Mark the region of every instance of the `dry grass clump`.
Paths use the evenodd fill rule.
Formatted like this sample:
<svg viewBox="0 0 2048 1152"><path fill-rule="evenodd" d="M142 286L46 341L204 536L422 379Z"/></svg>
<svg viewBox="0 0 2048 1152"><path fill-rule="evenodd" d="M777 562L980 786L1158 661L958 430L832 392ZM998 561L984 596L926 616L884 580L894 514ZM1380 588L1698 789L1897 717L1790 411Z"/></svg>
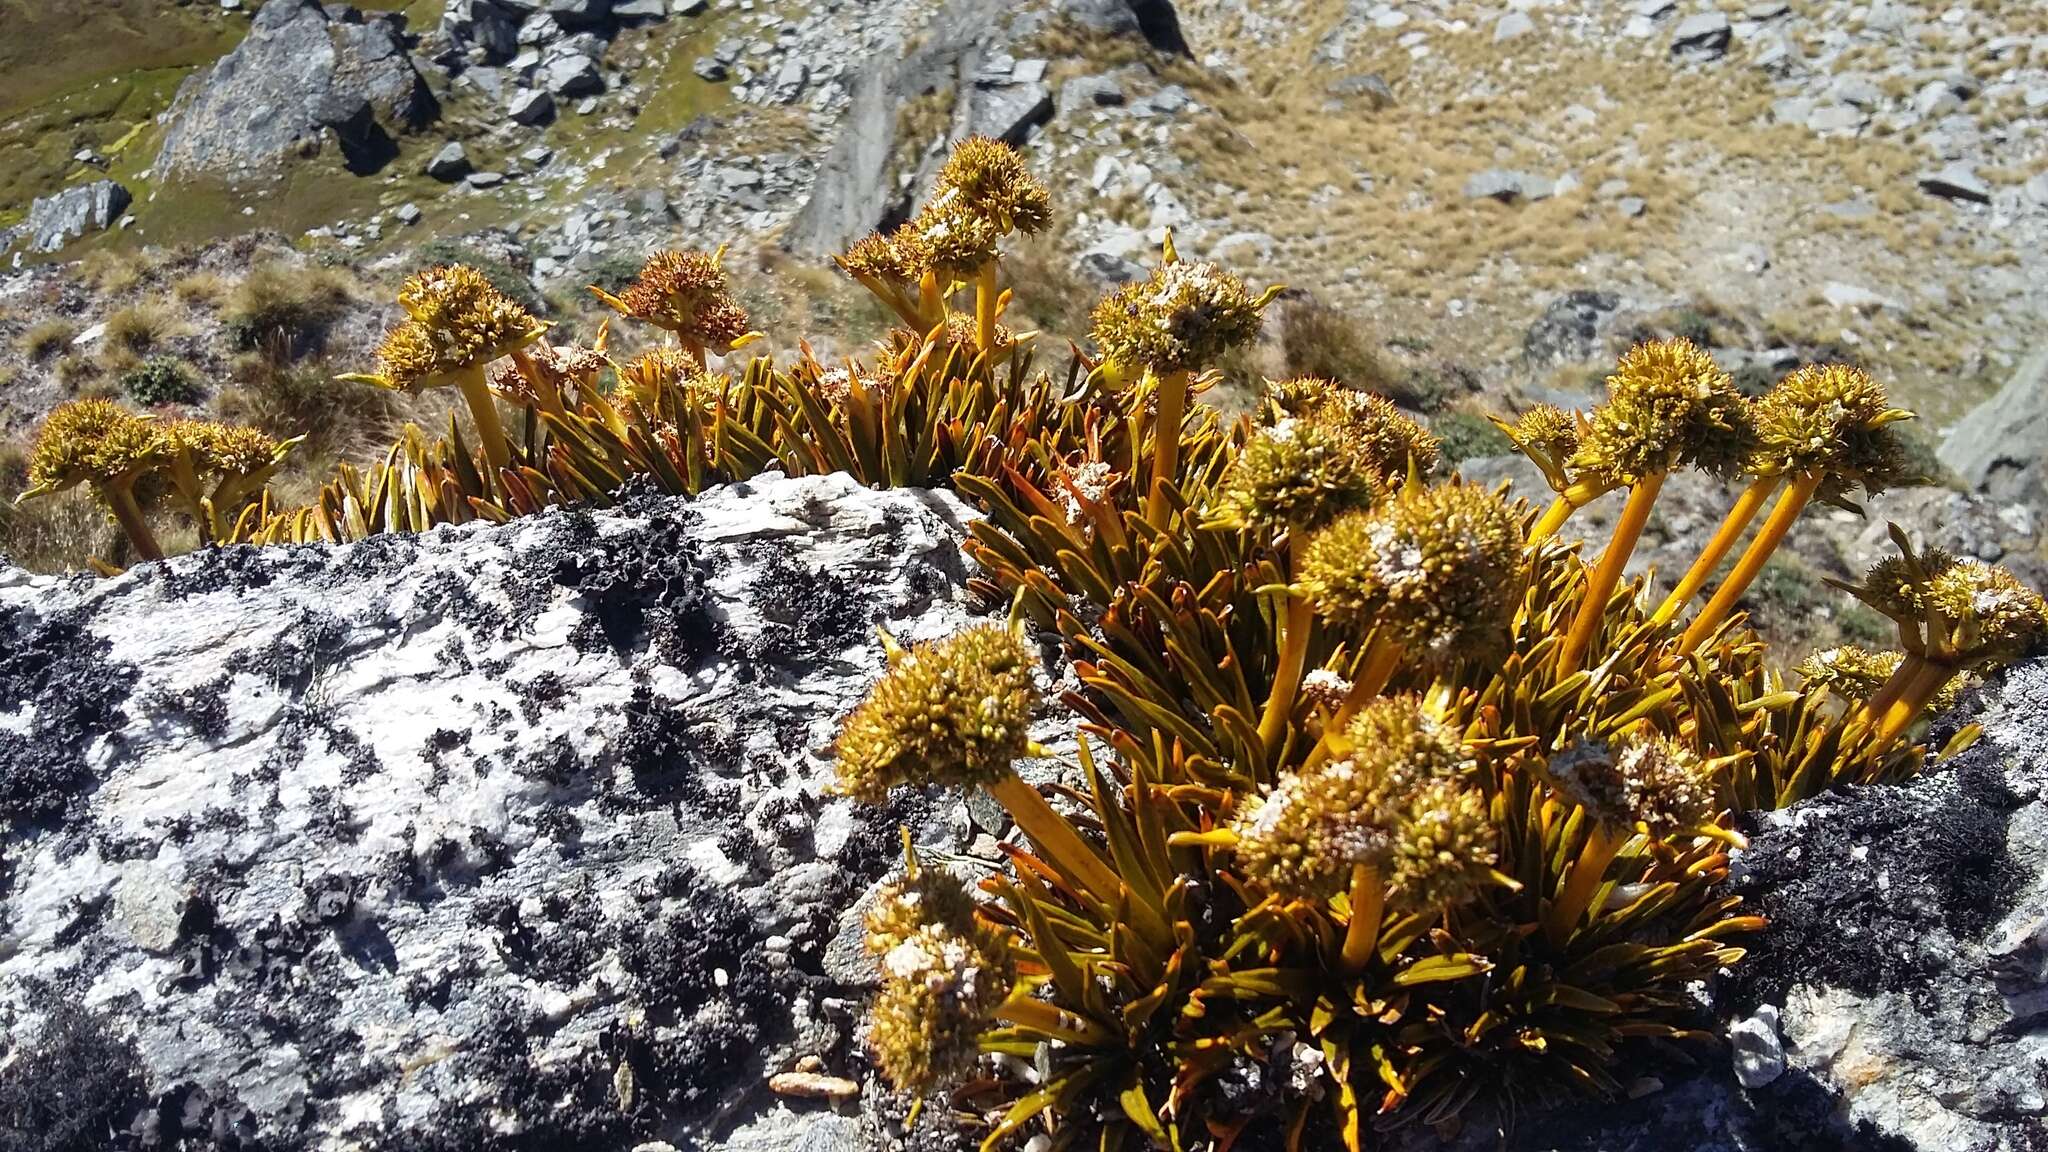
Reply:
<svg viewBox="0 0 2048 1152"><path fill-rule="evenodd" d="M273 260L257 265L229 296L220 316L234 346L243 351L263 351L279 359L293 359L322 347L328 327L341 317L355 300L357 285L352 275L341 269Z"/></svg>
<svg viewBox="0 0 2048 1152"><path fill-rule="evenodd" d="M1437 398L1411 386L1410 378L1383 359L1364 325L1354 317L1315 299L1295 299L1284 302L1279 312L1279 332L1287 376L1337 380L1359 389L1384 395L1410 408L1432 407Z"/></svg>
<svg viewBox="0 0 2048 1152"><path fill-rule="evenodd" d="M160 303L151 302L138 304L118 310L106 318L103 341L111 357L131 356L140 357L158 351L184 331L183 325Z"/></svg>
<svg viewBox="0 0 2048 1152"><path fill-rule="evenodd" d="M90 556L118 557L125 543L111 521L85 490L73 490L47 499L16 505L15 499L31 485L28 479L29 450L25 443L0 443L0 553L14 564L32 571L47 572L81 568Z"/></svg>
<svg viewBox="0 0 2048 1152"><path fill-rule="evenodd" d="M21 350L31 361L40 362L57 355L70 347L78 332L76 323L63 317L53 317L36 323L23 334L20 343Z"/></svg>

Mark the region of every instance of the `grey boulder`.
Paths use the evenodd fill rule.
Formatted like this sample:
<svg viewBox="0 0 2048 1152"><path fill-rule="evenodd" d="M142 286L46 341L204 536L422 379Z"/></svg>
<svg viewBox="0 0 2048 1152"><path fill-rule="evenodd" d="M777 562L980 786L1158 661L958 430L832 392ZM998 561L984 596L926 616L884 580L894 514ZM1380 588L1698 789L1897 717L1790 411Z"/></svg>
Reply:
<svg viewBox="0 0 2048 1152"><path fill-rule="evenodd" d="M271 0L254 16L248 36L234 51L185 82L173 104L155 167L161 176L221 175L278 164L288 157L316 152L331 133L352 169L372 171L397 153L392 137L422 126L438 114L438 106L408 57L397 20L338 7L333 15L315 0Z"/></svg>
<svg viewBox="0 0 2048 1152"><path fill-rule="evenodd" d="M54 252L89 234L106 230L118 222L132 200L130 192L121 184L107 180L100 180L34 200L22 225L15 231L29 250L40 253Z"/></svg>
<svg viewBox="0 0 2048 1152"><path fill-rule="evenodd" d="M1942 443L1938 459L1966 485L2000 499L2031 503L2038 508L2048 503L2048 346L2029 354L1999 392L1965 416Z"/></svg>

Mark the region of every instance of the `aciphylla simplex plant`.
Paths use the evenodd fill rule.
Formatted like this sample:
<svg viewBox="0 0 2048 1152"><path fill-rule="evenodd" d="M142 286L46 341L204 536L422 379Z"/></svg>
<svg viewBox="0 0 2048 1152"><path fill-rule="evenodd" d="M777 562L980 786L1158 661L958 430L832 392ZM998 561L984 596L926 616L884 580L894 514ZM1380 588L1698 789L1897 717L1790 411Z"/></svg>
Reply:
<svg viewBox="0 0 2048 1152"><path fill-rule="evenodd" d="M378 371L349 378L408 393L451 386L459 390L471 415L483 451L494 472L511 466L513 454L488 383L488 369L494 361L519 353L543 337L547 328L520 305L496 289L484 275L464 266L437 266L412 275L401 288L398 300L408 317L388 333L377 354Z"/></svg>
<svg viewBox="0 0 2048 1152"><path fill-rule="evenodd" d="M740 345L746 323L694 291L724 292L718 253L660 262L613 306L676 340L624 364L595 348L539 351L537 323L501 309L411 313L422 381L511 358L496 391L525 418L526 442L487 476L459 440L408 429L380 464L343 470L308 508L242 515L237 540L338 540L608 500L631 479L682 494L777 466L794 475L840 470L872 485L949 485L983 514L971 527L972 587L1011 619L888 652L870 696L846 718L836 751L838 790L866 803L900 788L984 789L1012 816L1004 864L971 889L917 858L878 898L868 936L881 978L868 1038L883 1076L907 1092L947 1098L993 1151L1042 1137L1054 1148L1227 1148L1240 1139L1361 1152L1402 1124L1497 1123L1577 1095L1614 1097L1639 1054L1710 1055L1715 1035L1697 992L1742 957L1741 937L1763 926L1724 891L1738 811L1787 805L1837 784L1901 779L1927 762L1914 728L1961 674L1987 674L2048 644L2043 602L1999 569L1908 550L1852 589L1900 623L1902 652L1817 656L1795 688L1773 666L1735 601L1808 504L1890 476L1892 405L1843 370L1813 369L1752 406L1701 351L1677 340L1632 349L1592 413L1535 409L1507 428L1558 492L1546 511L1440 474L1435 438L1389 403L1327 380L1273 383L1256 415L1229 421L1199 399L1218 357L1256 336L1268 294L1166 247L1164 265L1096 309L1095 352L1073 356L1062 379L1031 369L1037 335L1003 330L1002 241L1048 222L1051 203L1007 148L964 146L920 220L855 245L839 263L904 320L872 354L835 366L757 356L726 371L705 362ZM1671 608L1653 612L1623 570L1667 476L1692 466L1750 482ZM38 482L113 484L135 472L94 434L52 451ZM1055 647L1070 661L1060 700L1082 723L1070 759L1032 744L1032 724L1050 721L1040 660ZM1596 558L1562 535L1576 510L1626 489L1622 525ZM1680 619L1767 505L1772 511L1708 605L1681 632Z"/></svg>
<svg viewBox="0 0 2048 1152"><path fill-rule="evenodd" d="M28 472L30 487L16 498L19 503L88 484L122 530L137 555L147 560L162 559L164 555L138 496L138 485L153 475L166 458L164 441L151 417L133 414L112 401L92 398L68 402L53 410L43 423L31 449Z"/></svg>
<svg viewBox="0 0 2048 1152"><path fill-rule="evenodd" d="M299 439L280 442L255 428L191 419L162 420L130 412L109 400L85 399L62 404L45 419L30 454L29 487L17 499L24 502L88 483L143 560L162 559L164 554L145 511L168 489L180 508L189 515L202 545L231 538L237 524L252 523L268 482Z"/></svg>

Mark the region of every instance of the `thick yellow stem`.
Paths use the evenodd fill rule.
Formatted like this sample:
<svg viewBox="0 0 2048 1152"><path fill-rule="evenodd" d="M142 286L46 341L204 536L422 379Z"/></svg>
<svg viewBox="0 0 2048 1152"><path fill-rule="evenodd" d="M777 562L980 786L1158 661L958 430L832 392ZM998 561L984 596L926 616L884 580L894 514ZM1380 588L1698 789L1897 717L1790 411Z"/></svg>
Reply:
<svg viewBox="0 0 2048 1152"><path fill-rule="evenodd" d="M1559 494L1552 502L1531 530L1528 539L1531 546L1548 539L1557 533L1577 509L1566 494Z"/></svg>
<svg viewBox="0 0 2048 1152"><path fill-rule="evenodd" d="M515 349L511 355L516 367L534 393L539 407L544 411L560 416L567 416L560 391L541 368L524 349Z"/></svg>
<svg viewBox="0 0 2048 1152"><path fill-rule="evenodd" d="M996 346L998 287L996 262L990 261L979 269L976 279L977 346L984 352L991 352Z"/></svg>
<svg viewBox="0 0 2048 1152"><path fill-rule="evenodd" d="M484 451L492 467L492 484L496 484L496 472L510 466L511 460L510 448L497 412L494 398L489 390L482 366L463 370L457 382L471 413Z"/></svg>
<svg viewBox="0 0 2048 1152"><path fill-rule="evenodd" d="M1375 636L1369 643L1365 657L1352 686L1333 721L1332 728L1341 729L1369 702L1384 691L1398 665L1402 655L1400 646L1381 636Z"/></svg>
<svg viewBox="0 0 2048 1152"><path fill-rule="evenodd" d="M1627 841L1628 835L1611 831L1603 824L1595 822L1578 859L1572 866L1564 887L1550 913L1549 933L1554 943L1563 943L1585 913L1601 885L1608 867Z"/></svg>
<svg viewBox="0 0 2048 1152"><path fill-rule="evenodd" d="M96 485L110 508L114 517L140 557L151 561L164 559L164 553L138 503L133 494L130 480L122 479Z"/></svg>
<svg viewBox="0 0 2048 1152"><path fill-rule="evenodd" d="M1680 655L1693 653L1719 627L1783 541L1819 486L1822 477L1817 472L1799 475L1780 495L1769 517L1727 578L1682 637L1679 648Z"/></svg>
<svg viewBox="0 0 2048 1152"><path fill-rule="evenodd" d="M1609 600L1620 581L1650 516L1665 479L1662 473L1644 477L1634 485L1608 546L1597 565L1589 574L1585 596L1568 634L1559 669L1559 676L1568 676L1579 669L1598 635Z"/></svg>
<svg viewBox="0 0 2048 1152"><path fill-rule="evenodd" d="M1309 636L1313 623L1313 605L1304 597L1289 593L1276 672L1259 728L1261 741L1271 755L1279 750L1292 717L1305 671Z"/></svg>
<svg viewBox="0 0 2048 1152"><path fill-rule="evenodd" d="M1178 481L1180 437L1190 386L1190 373L1181 370L1158 377L1156 388L1157 407L1153 435L1152 480L1147 520L1154 528L1165 529L1170 512L1165 489Z"/></svg>
<svg viewBox="0 0 2048 1152"><path fill-rule="evenodd" d="M1779 476L1758 478L1746 487L1698 558L1652 617L1655 623L1666 623L1675 618L1706 583L1741 538L1780 482Z"/></svg>
<svg viewBox="0 0 2048 1152"><path fill-rule="evenodd" d="M1910 681L1886 707L1876 722L1873 752L1880 753L1887 751L1924 714L1929 704L1957 673L1955 668L1923 660ZM1915 658L1910 657L1901 670L1915 662Z"/></svg>
<svg viewBox="0 0 2048 1152"><path fill-rule="evenodd" d="M1049 805L1037 790L1012 773L988 786L988 791L1007 810L1014 821L1039 848L1044 858L1069 880L1096 899L1115 907L1122 885L1116 874L1095 850L1082 839L1070 823Z"/></svg>
<svg viewBox="0 0 2048 1152"><path fill-rule="evenodd" d="M1364 971L1377 944L1384 910L1385 885L1377 869L1369 864L1354 865L1350 894L1351 916L1346 928L1341 957L1344 972L1353 973Z"/></svg>

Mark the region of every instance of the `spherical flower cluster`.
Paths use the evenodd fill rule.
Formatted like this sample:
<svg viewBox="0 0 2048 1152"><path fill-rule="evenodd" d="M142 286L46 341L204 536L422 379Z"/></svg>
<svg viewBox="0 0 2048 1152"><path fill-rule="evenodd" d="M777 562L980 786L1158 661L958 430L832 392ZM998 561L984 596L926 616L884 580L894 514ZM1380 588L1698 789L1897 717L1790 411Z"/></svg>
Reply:
<svg viewBox="0 0 2048 1152"><path fill-rule="evenodd" d="M1318 423L1288 418L1255 433L1227 468L1208 509L1207 523L1213 527L1248 529L1273 535L1284 529L1311 530L1344 513L1370 506L1384 491L1376 473L1339 434Z"/></svg>
<svg viewBox="0 0 2048 1152"><path fill-rule="evenodd" d="M1662 735L1630 733L1609 741L1584 740L1549 758L1547 769L1549 777L1563 796L1585 809L1590 818L1617 835L1640 828L1659 838L1678 835L1709 823L1717 811L1714 782L1706 764L1690 749Z"/></svg>
<svg viewBox="0 0 2048 1152"><path fill-rule="evenodd" d="M180 420L164 427L161 434L166 448L187 453L198 471L233 476L251 476L277 463L283 446L274 438L256 428L195 420Z"/></svg>
<svg viewBox="0 0 2048 1152"><path fill-rule="evenodd" d="M1894 651L1872 652L1857 646L1841 646L1812 652L1795 670L1809 687L1825 687L1842 696L1855 701L1866 701L1876 694L1898 671L1905 659L1904 654ZM1950 680L1929 704L1937 712L1946 710L1956 702L1961 690L1961 680Z"/></svg>
<svg viewBox="0 0 2048 1152"><path fill-rule="evenodd" d="M1747 403L1712 357L1683 338L1638 344L1622 357L1608 383L1608 400L1594 410L1581 433L1573 468L1631 486L1649 476L1665 474L1686 462L1716 471L1730 470L1741 463L1748 446Z"/></svg>
<svg viewBox="0 0 2048 1152"><path fill-rule="evenodd" d="M956 196L943 196L930 204L913 219L908 227L912 237L914 250L922 253L932 268L953 279L965 279L996 259L1001 232L989 218L975 211Z"/></svg>
<svg viewBox="0 0 2048 1152"><path fill-rule="evenodd" d="M1579 424L1574 415L1550 404L1537 404L1524 411L1508 433L1514 442L1525 449L1537 451L1554 460L1561 462L1570 460L1579 450Z"/></svg>
<svg viewBox="0 0 2048 1152"><path fill-rule="evenodd" d="M749 334L749 316L731 294L730 283L722 264L724 247L711 252L658 251L648 259L635 281L616 297L593 287L592 293L620 314L665 330L723 356Z"/></svg>
<svg viewBox="0 0 2048 1152"><path fill-rule="evenodd" d="M481 273L460 265L433 267L409 277L399 292L399 303L409 317L388 333L378 352L379 373L365 378L387 387L412 391L439 386L464 369L479 368L539 339L545 327L515 301L498 291Z"/></svg>
<svg viewBox="0 0 2048 1152"><path fill-rule="evenodd" d="M856 279L904 287L916 285L932 266L931 256L922 246L915 231L906 227L888 235L873 233L859 240L835 260L841 268Z"/></svg>
<svg viewBox="0 0 2048 1152"><path fill-rule="evenodd" d="M885 888L868 918L867 948L878 962L882 982L869 1018L868 1041L884 1074L899 1089L923 1093L956 1077L972 1065L978 1038L1012 990L1016 977L1015 961L1003 935L975 915L972 898L953 877L921 867L906 878Z"/></svg>
<svg viewBox="0 0 2048 1152"><path fill-rule="evenodd" d="M1895 620L1914 621L1924 618L1926 607L1923 594L1924 586L1905 557L1891 556L1878 561L1868 569L1857 594L1868 604ZM1944 549L1931 547L1914 557L1920 572L1930 580L1958 564L1961 559Z"/></svg>
<svg viewBox="0 0 2048 1152"><path fill-rule="evenodd" d="M1789 375L1751 406L1754 441L1748 469L1759 475L1836 471L1855 462L1851 454L1871 455L1892 438L1882 429L1906 414L1892 407L1883 388L1867 373L1843 364L1804 366Z"/></svg>
<svg viewBox="0 0 2048 1152"><path fill-rule="evenodd" d="M88 398L66 402L50 412L31 447L27 473L32 492L56 492L86 482L112 482L141 473L161 462L164 445L150 418L138 416L105 399Z"/></svg>
<svg viewBox="0 0 2048 1152"><path fill-rule="evenodd" d="M1049 226L1052 219L1050 190L1028 170L1019 153L1008 144L985 136L973 136L959 142L937 176L935 200L956 200L1004 234L1014 231L1035 234Z"/></svg>
<svg viewBox="0 0 2048 1152"><path fill-rule="evenodd" d="M1214 363L1224 353L1259 337L1264 299L1252 295L1241 280L1210 263L1181 261L1162 265L1146 279L1117 288L1096 306L1093 315L1093 339L1107 361L1130 368L1148 368L1160 374L1194 371Z"/></svg>
<svg viewBox="0 0 2048 1152"><path fill-rule="evenodd" d="M1334 522L1312 539L1301 564L1297 589L1312 601L1327 620L1361 634L1369 630L1429 664L1496 650L1505 639L1506 625L1520 594L1524 542L1519 515L1497 496L1475 485L1459 483L1434 486L1410 485L1369 512L1355 512Z"/></svg>
<svg viewBox="0 0 2048 1152"><path fill-rule="evenodd" d="M838 741L838 791L866 802L881 802L892 787L938 783L961 787L985 785L1002 778L1029 749L1028 723L1038 697L1031 654L1017 635L1001 625L986 625L893 654L888 670L846 721Z"/></svg>
<svg viewBox="0 0 2048 1152"><path fill-rule="evenodd" d="M1327 380L1302 378L1270 384L1267 396L1283 415L1320 425L1334 433L1373 470L1386 488L1399 488L1412 472L1426 476L1435 470L1441 459L1441 440L1384 397L1352 389Z"/></svg>
<svg viewBox="0 0 2048 1152"><path fill-rule="evenodd" d="M1955 625L1962 663L1971 668L1999 667L2038 653L2048 645L2048 603L2004 568L1966 559L1953 564L1928 581L1926 596L1940 614Z"/></svg>
<svg viewBox="0 0 2048 1152"><path fill-rule="evenodd" d="M1461 781L1469 762L1456 735L1409 698L1382 698L1370 702L1347 731L1349 754L1282 777L1274 786L1241 807L1229 826L1236 836L1235 859L1245 875L1271 891L1302 899L1325 900L1348 885L1356 865L1379 868L1398 902L1418 907L1458 900L1486 876L1495 859L1495 837L1482 800Z"/></svg>

